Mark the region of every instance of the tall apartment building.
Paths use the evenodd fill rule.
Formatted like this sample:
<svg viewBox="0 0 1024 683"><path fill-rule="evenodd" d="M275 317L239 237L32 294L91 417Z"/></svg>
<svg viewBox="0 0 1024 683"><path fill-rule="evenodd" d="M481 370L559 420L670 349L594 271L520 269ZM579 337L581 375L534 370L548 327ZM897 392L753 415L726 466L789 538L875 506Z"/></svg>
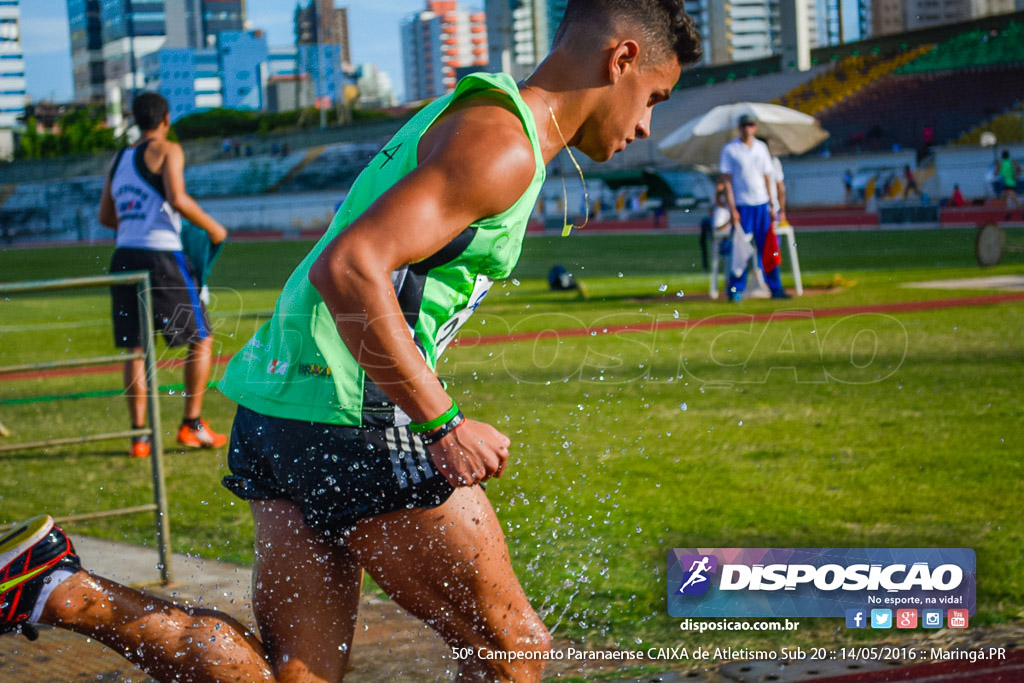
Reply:
<svg viewBox="0 0 1024 683"><path fill-rule="evenodd" d="M697 31L701 36L704 49L703 64L721 64L767 57L781 50L781 29L779 0L686 0L685 5L687 13L693 18Z"/></svg>
<svg viewBox="0 0 1024 683"><path fill-rule="evenodd" d="M334 14L334 36L335 40L340 47L340 53L343 67L352 63L350 45L349 35L348 12L347 8L336 8Z"/></svg>
<svg viewBox="0 0 1024 683"><path fill-rule="evenodd" d="M871 11L872 24L871 29L871 35L887 35L906 31L905 0L872 0Z"/></svg>
<svg viewBox="0 0 1024 683"><path fill-rule="evenodd" d="M275 77L296 78L298 53L296 48L270 48L262 31L222 31L217 35L215 47L191 48L163 48L142 58L146 89L158 92L168 99L172 121L193 112L218 107L237 109L259 110L269 107L264 87ZM301 102L298 106L312 102Z"/></svg>
<svg viewBox="0 0 1024 683"><path fill-rule="evenodd" d="M704 44L704 64L721 64L756 59L785 52L783 44L784 20L792 21L796 14L795 7L782 5L793 0L686 0L686 10L693 17ZM807 43L810 48L840 44L864 39L873 34L873 6L879 2L902 2L906 0L802 0L806 4L801 8L801 32L806 17Z"/></svg>
<svg viewBox="0 0 1024 683"><path fill-rule="evenodd" d="M1010 0L904 0L905 4L906 29L911 30L949 23L968 20L985 16L1012 12L1021 7L1021 3Z"/></svg>
<svg viewBox="0 0 1024 683"><path fill-rule="evenodd" d="M339 105L344 101L343 69L350 61L347 27L347 9L335 9L333 0L310 0L306 6L296 6L294 18L294 31L297 54L297 73L308 75L315 98L329 98L330 102Z"/></svg>
<svg viewBox="0 0 1024 683"><path fill-rule="evenodd" d="M103 101L105 77L103 54L103 39L100 12L100 0L67 0L73 77L74 97L77 102L99 103Z"/></svg>
<svg viewBox="0 0 1024 683"><path fill-rule="evenodd" d="M986 16L1013 12L1024 9L1024 3L1020 0L871 0L869 14L871 35L888 35L905 31L970 20Z"/></svg>
<svg viewBox="0 0 1024 683"><path fill-rule="evenodd" d="M428 0L426 9L408 16L401 23L401 33L406 93L406 99L412 101L433 98L452 91L457 81L456 71L470 66L483 70L488 64L487 30L485 12L464 10L454 1Z"/></svg>
<svg viewBox="0 0 1024 683"><path fill-rule="evenodd" d="M18 119L24 116L27 101L23 53L20 39L19 4L18 0L0 0L0 129L9 129L19 125Z"/></svg>
<svg viewBox="0 0 1024 683"><path fill-rule="evenodd" d="M185 23L168 34L164 47L141 58L145 89L160 92L169 102L172 121L194 112L221 107L236 109L280 111L312 106L316 97L328 97L336 103L343 93L342 67L344 46L338 40L338 15L330 0L324 0L296 9L294 26L296 41L294 46L270 48L261 30L225 30L216 20L233 20L232 15L212 14L208 11L213 2L195 5L204 11L202 24L189 29L187 24L195 19L196 14L187 14ZM168 26L172 21L172 0L168 0L166 19ZM173 9L192 11L187 3ZM209 30L217 30L214 36L206 35ZM215 9L224 9L226 2Z"/></svg>
<svg viewBox="0 0 1024 683"><path fill-rule="evenodd" d="M487 28L489 53L488 58L490 71L508 73L518 80L524 79L534 69L539 60L533 9L533 2L529 0L487 0L485 4L485 17Z"/></svg>
<svg viewBox="0 0 1024 683"><path fill-rule="evenodd" d="M320 44L338 45L342 65L351 63L347 8L335 8L333 0L311 0L307 6L296 6L295 19L295 35L297 45Z"/></svg>
<svg viewBox="0 0 1024 683"><path fill-rule="evenodd" d="M783 13L783 3L791 0L686 0L685 7L702 39L705 64L720 64L757 59L784 52L782 16L796 16L788 5ZM526 77L547 54L565 11L567 0L487 0L485 5L487 17L490 67L494 71L504 71L519 79ZM805 16L808 35L805 39L810 48L861 40L873 34L874 3L899 3L902 8L906 2L965 2L1011 3L1016 0L796 0L804 3L801 27Z"/></svg>
<svg viewBox="0 0 1024 683"><path fill-rule="evenodd" d="M167 39L167 47L178 48L206 48L215 46L218 34L223 31L234 31L241 30L244 22L245 6L244 0L165 0Z"/></svg>
<svg viewBox="0 0 1024 683"><path fill-rule="evenodd" d="M266 82L266 109L272 112L289 111L311 106L315 103L312 79L308 74L299 71L297 46L270 47L268 62L269 77Z"/></svg>
<svg viewBox="0 0 1024 683"><path fill-rule="evenodd" d="M245 0L67 0L73 64L76 71L76 99L97 99L101 93L110 108L117 110L130 103L133 93L144 86L143 58L163 48L213 48L219 32L241 30L244 23ZM102 66L102 87L99 80L100 62ZM96 33L96 17L100 26ZM98 56L96 45L97 37L99 41Z"/></svg>
<svg viewBox="0 0 1024 683"><path fill-rule="evenodd" d="M548 53L565 10L567 0L487 0L485 6L489 53L489 70L505 72L520 80L528 76Z"/></svg>
<svg viewBox="0 0 1024 683"><path fill-rule="evenodd" d="M836 45L866 39L872 35L873 21L872 17L874 6L871 0L817 0L817 23L816 30L818 44L822 46Z"/></svg>
<svg viewBox="0 0 1024 683"><path fill-rule="evenodd" d="M376 64L367 63L360 65L357 84L359 92L358 103L360 107L368 109L393 107L396 103L395 96L393 90L391 80L388 74L378 69Z"/></svg>

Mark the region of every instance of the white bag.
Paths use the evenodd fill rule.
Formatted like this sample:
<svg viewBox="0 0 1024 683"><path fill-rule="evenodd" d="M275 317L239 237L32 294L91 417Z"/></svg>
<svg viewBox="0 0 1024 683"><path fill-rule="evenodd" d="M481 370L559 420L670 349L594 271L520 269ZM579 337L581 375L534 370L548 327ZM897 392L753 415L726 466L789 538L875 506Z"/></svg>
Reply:
<svg viewBox="0 0 1024 683"><path fill-rule="evenodd" d="M749 263L755 255L755 251L752 245L753 235L747 233L738 227L734 227L732 235L732 247L730 267L730 271L734 277L741 277L748 266Z"/></svg>

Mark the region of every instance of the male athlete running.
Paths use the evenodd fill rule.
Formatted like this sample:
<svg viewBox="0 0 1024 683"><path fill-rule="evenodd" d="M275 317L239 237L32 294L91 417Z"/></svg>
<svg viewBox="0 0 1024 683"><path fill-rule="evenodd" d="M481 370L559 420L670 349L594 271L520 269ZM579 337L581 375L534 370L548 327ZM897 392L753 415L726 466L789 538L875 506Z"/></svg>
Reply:
<svg viewBox="0 0 1024 683"><path fill-rule="evenodd" d="M254 608L263 644L222 614L192 612L82 572L64 533L41 517L0 541L0 578L5 589L1 626L37 622L70 628L107 643L156 677L204 680L341 680L346 668L364 569L398 603L433 627L452 646L539 653L549 650L550 638L514 575L500 525L479 483L503 473L510 440L489 425L464 418L433 371L437 358L496 278L508 277L518 258L525 230L550 160L568 144L601 162L649 132L652 106L668 98L682 67L700 58L699 38L680 0L570 0L551 55L519 87L506 75L473 75L416 115L362 173L328 231L287 282L272 318L233 360L219 387L240 405L233 430L226 486L250 503L255 520ZM462 680L540 680L544 660L466 660L459 671Z"/></svg>

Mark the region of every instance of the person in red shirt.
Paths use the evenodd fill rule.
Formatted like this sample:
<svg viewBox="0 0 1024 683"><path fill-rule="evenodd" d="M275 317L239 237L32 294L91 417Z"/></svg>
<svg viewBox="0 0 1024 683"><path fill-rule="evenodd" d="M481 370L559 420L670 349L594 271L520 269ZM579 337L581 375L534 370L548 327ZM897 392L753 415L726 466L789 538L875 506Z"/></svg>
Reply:
<svg viewBox="0 0 1024 683"><path fill-rule="evenodd" d="M965 206L965 201L961 191L958 185L954 185L954 189L950 203L951 206L958 207Z"/></svg>

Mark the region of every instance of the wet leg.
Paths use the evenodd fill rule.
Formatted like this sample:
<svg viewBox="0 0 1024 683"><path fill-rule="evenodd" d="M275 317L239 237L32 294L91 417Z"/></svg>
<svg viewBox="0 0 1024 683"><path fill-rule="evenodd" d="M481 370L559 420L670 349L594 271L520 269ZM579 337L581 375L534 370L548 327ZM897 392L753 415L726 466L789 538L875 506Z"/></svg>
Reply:
<svg viewBox="0 0 1024 683"><path fill-rule="evenodd" d="M437 508L396 511L359 522L347 542L361 564L398 604L434 628L450 646L523 653L529 656L541 656L551 648L549 632L531 607L513 571L502 530L491 505L479 485L457 489L446 503ZM473 658L462 663L459 680L539 681L546 661L540 658L510 661Z"/></svg>

